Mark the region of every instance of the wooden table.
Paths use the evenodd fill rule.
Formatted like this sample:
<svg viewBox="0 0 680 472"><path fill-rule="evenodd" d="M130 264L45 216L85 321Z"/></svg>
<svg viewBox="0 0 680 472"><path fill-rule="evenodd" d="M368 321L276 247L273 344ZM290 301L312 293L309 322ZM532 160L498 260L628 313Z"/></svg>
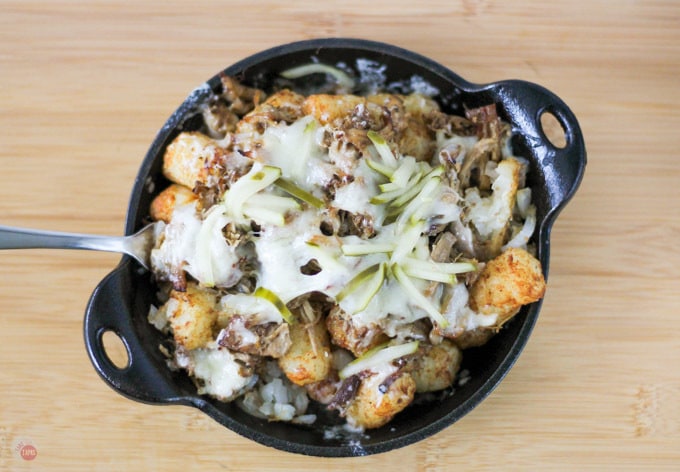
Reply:
<svg viewBox="0 0 680 472"><path fill-rule="evenodd" d="M332 460L300 456L266 448L234 434L198 411L184 407L154 407L126 400L100 381L87 358L82 337L83 312L91 291L118 261L118 255L52 250L8 251L0 254L0 470L147 470L254 470L398 470L402 471L591 469L680 470L680 250L680 5L675 1L611 2L594 0L566 2L525 1L341 2L164 2L2 0L0 12L0 224L103 234L121 234L129 194L138 166L157 130L190 90L222 68L261 49L296 40L330 36L362 37L392 43L434 58L475 83L515 77L539 83L561 96L579 117L587 143L589 161L582 187L554 226L549 288L534 335L511 373L486 401L454 426L418 444L377 456Z"/></svg>

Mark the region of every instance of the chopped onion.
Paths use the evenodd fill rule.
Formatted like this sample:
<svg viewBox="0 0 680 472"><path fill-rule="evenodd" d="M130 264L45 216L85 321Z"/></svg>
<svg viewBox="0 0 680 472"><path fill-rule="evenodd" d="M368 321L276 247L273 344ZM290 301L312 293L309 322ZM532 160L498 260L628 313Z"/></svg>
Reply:
<svg viewBox="0 0 680 472"><path fill-rule="evenodd" d="M502 248L503 251L511 247L526 247L527 244L534 232L536 223L536 211L535 206L530 205L526 212L526 219L520 231L507 243Z"/></svg>
<svg viewBox="0 0 680 472"><path fill-rule="evenodd" d="M526 218L528 214L529 209L531 202L531 188L526 188L519 189L516 193L516 203L519 213L522 218Z"/></svg>

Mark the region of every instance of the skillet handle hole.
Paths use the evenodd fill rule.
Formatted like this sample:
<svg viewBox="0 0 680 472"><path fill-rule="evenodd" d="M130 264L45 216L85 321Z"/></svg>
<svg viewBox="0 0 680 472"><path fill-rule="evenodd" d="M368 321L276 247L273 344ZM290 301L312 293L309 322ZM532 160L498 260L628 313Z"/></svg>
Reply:
<svg viewBox="0 0 680 472"><path fill-rule="evenodd" d="M540 116L540 123L542 131L550 143L557 149L563 149L566 147L567 143L566 133L563 125L555 115L549 111L543 111Z"/></svg>
<svg viewBox="0 0 680 472"><path fill-rule="evenodd" d="M130 366L128 349L124 341L118 334L111 330L107 330L101 334L101 343L106 356L113 366L120 370L123 370Z"/></svg>

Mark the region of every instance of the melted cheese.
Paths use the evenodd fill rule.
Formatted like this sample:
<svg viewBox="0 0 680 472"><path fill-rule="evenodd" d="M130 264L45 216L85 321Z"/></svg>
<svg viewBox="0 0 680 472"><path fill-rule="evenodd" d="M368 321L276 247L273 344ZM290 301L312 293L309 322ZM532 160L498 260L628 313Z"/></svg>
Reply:
<svg viewBox="0 0 680 472"><path fill-rule="evenodd" d="M449 138L445 138L442 132L438 132L436 137L437 139L437 155L442 163L451 156L457 166L461 166L467 154L474 146L478 141L477 136L456 136Z"/></svg>
<svg viewBox="0 0 680 472"><path fill-rule="evenodd" d="M292 181L305 190L313 192L328 184L333 176L333 169L328 166L327 154L319 144L318 130L323 131L312 116L306 116L289 125L284 122L268 126L262 136L262 146L259 152L267 164L281 168L282 176Z"/></svg>
<svg viewBox="0 0 680 472"><path fill-rule="evenodd" d="M198 390L198 394L208 394L223 400L230 400L257 381L257 376L242 374L242 368L228 349L219 349L216 345L208 348L192 350L188 354L188 368L192 370L195 377L204 383Z"/></svg>
<svg viewBox="0 0 680 472"><path fill-rule="evenodd" d="M354 171L354 180L348 184L342 186L337 189L332 203L333 207L347 211L356 214L367 215L371 217L375 225L380 226L385 218L385 207L382 205L375 205L370 203L371 198L378 194L377 179L376 173L367 165L365 160L362 159L356 167Z"/></svg>
<svg viewBox="0 0 680 472"><path fill-rule="evenodd" d="M271 322L280 323L283 319L279 311L269 302L260 298L244 294L227 294L220 299L219 305L222 312L228 315L240 315L250 319L253 324L262 324Z"/></svg>
<svg viewBox="0 0 680 472"><path fill-rule="evenodd" d="M278 295L285 303L300 295L314 291L325 293L334 294L351 278L351 274L338 255L338 264L331 270L325 270L323 266L321 271L314 275L305 275L301 270L310 260L315 259L321 264L324 263L316 257L316 249L308 244L315 236L323 236L319 228L321 221L321 215L315 211L310 210L302 212L284 227L267 227L262 229L259 237L255 239L255 245L259 266L258 285L265 287Z"/></svg>
<svg viewBox="0 0 680 472"><path fill-rule="evenodd" d="M480 327L488 327L494 325L497 320L497 314L492 314L486 315L477 313L470 308L468 303L469 299L469 295L467 287L462 283L458 283L453 288L453 293L448 304L445 309L443 314L448 321L452 330L465 331L473 330Z"/></svg>
<svg viewBox="0 0 680 472"><path fill-rule="evenodd" d="M518 184L516 172L518 164L510 160L503 160L493 169L487 169L487 174L493 178L492 193L489 197L482 197L476 187L466 189L465 200L469 208L468 218L483 239L488 239L495 233L502 230L510 220L515 203L515 196Z"/></svg>
<svg viewBox="0 0 680 472"><path fill-rule="evenodd" d="M163 227L160 246L154 249L151 254L151 262L153 270L164 274L177 274L183 269L201 283L207 286L231 287L239 281L242 275L238 267L239 258L234 247L228 245L222 233L222 229L230 220L225 216L213 212L213 217L201 220L196 210L195 203L187 205L182 205L175 208L171 222Z"/></svg>

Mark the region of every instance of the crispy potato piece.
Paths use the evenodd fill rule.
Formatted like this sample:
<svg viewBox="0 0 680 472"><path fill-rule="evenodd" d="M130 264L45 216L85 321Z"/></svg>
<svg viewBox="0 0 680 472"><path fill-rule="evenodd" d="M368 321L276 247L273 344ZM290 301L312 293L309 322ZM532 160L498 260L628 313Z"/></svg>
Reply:
<svg viewBox="0 0 680 472"><path fill-rule="evenodd" d="M263 103L263 104L255 108L254 112L255 114L258 110L267 109L268 106L279 110L288 108L292 114L293 114L297 117L302 116L302 107L304 100L304 96L287 89L283 89L268 97Z"/></svg>
<svg viewBox="0 0 680 472"><path fill-rule="evenodd" d="M319 322L309 326L299 322L289 326L291 345L287 352L278 360L279 366L291 382L302 386L323 380L328 376L332 368L332 358L328 334L323 323Z"/></svg>
<svg viewBox="0 0 680 472"><path fill-rule="evenodd" d="M496 170L500 175L494 183L493 188L494 194L501 191L503 204L505 208L501 213L504 219L507 215L507 220L503 227L494 232L490 239L486 243L486 254L495 257L500 253L502 247L509 237L510 223L520 181L520 176L522 169L522 164L517 160L512 158L502 160L498 165Z"/></svg>
<svg viewBox="0 0 680 472"><path fill-rule="evenodd" d="M273 94L247 114L243 118L237 125L236 129L237 133L249 133L254 132L263 133L267 126L281 122L291 123L303 116L303 106L304 96L286 89L284 89Z"/></svg>
<svg viewBox="0 0 680 472"><path fill-rule="evenodd" d="M362 380L356 395L347 408L346 415L349 424L368 429L377 428L386 424L397 414L412 402L416 391L416 383L410 374L402 371L394 381L387 382L385 376L379 375L373 375Z"/></svg>
<svg viewBox="0 0 680 472"><path fill-rule="evenodd" d="M366 98L353 95L341 95L317 94L308 96L303 103L302 110L305 115L312 115L317 121L323 125L331 123L338 119L342 119L350 115L357 105L362 103L366 103Z"/></svg>
<svg viewBox="0 0 680 472"><path fill-rule="evenodd" d="M401 115L404 111L401 96L390 94L379 94L367 96L345 95L318 94L308 96L304 101L302 109L305 115L311 115L323 125L330 124L347 126L358 129L381 129L389 124L387 117L392 114Z"/></svg>
<svg viewBox="0 0 680 472"><path fill-rule="evenodd" d="M400 150L404 155L408 155L414 157L420 161L426 161L430 159L435 149L435 143L431 137L431 133L424 122L408 116L407 120L408 126L398 135L398 146Z"/></svg>
<svg viewBox="0 0 680 472"><path fill-rule="evenodd" d="M182 185L173 183L155 197L150 206L150 215L153 220L158 221L163 221L168 224L172 217L174 210L177 206L189 204L193 202L197 199L196 195L188 188Z"/></svg>
<svg viewBox="0 0 680 472"><path fill-rule="evenodd" d="M436 146L435 143L434 134L427 125L426 118L429 114L439 110L438 104L430 98L418 93L414 93L404 97L403 102L406 123L399 136L398 142L399 148L403 154L412 156L419 160L428 160L432 158Z"/></svg>
<svg viewBox="0 0 680 472"><path fill-rule="evenodd" d="M168 300L164 305L176 343L188 350L203 347L214 339L214 330L217 319L216 300L216 295L212 290L202 289L194 282L189 282L184 292L172 290Z"/></svg>
<svg viewBox="0 0 680 472"><path fill-rule="evenodd" d="M198 182L207 184L212 170L221 168L218 164L225 159L227 151L219 146L213 139L199 132L181 132L170 144L166 149L163 160L163 174L172 182L183 185L192 190Z"/></svg>
<svg viewBox="0 0 680 472"><path fill-rule="evenodd" d="M526 250L518 248L509 248L486 264L479 277L470 289L470 307L479 313L485 314L498 313L497 327L502 325L516 313L522 305L528 304L536 301L543 297L546 287L540 262Z"/></svg>
<svg viewBox="0 0 680 472"><path fill-rule="evenodd" d="M410 373L416 384L416 393L428 392L441 390L447 388L452 384L459 369L462 358L462 354L459 348L452 342L448 340L443 340L439 345L421 345L412 363Z"/></svg>
<svg viewBox="0 0 680 472"><path fill-rule="evenodd" d="M420 93L413 93L404 97L403 101L403 105L406 112L423 120L428 116L433 113L440 111L439 104L432 98Z"/></svg>
<svg viewBox="0 0 680 472"><path fill-rule="evenodd" d="M326 319L326 326L331 337L333 344L350 351L355 357L359 357L367 351L374 347L387 341L388 337L384 334L381 328L377 325L369 327L363 326L356 326L352 317L342 310L339 306L335 306L330 312Z"/></svg>
<svg viewBox="0 0 680 472"><path fill-rule="evenodd" d="M454 343L462 350L464 350L473 347L478 347L484 345L497 332L497 328L493 327L479 327L474 329L462 331L451 338Z"/></svg>
<svg viewBox="0 0 680 472"><path fill-rule="evenodd" d="M322 124L331 124L348 128L348 130L380 130L386 139L395 143L402 154L413 156L420 160L429 159L434 151L433 134L425 122L424 113L417 105L426 106L428 111L433 105L432 99L416 94L406 96L391 94L379 94L367 96L318 94L307 97L303 105L304 112L315 117ZM368 140L353 136L352 142L360 148L368 144Z"/></svg>

